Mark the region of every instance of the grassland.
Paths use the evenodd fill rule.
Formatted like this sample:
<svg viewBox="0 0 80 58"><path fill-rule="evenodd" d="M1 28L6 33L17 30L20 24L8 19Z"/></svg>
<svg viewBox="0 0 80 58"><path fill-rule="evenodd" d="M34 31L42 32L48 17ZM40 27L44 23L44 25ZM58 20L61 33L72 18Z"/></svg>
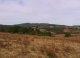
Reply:
<svg viewBox="0 0 80 58"><path fill-rule="evenodd" d="M31 35L27 35L21 34L22 35L18 34L14 34L4 33L0 33L0 58L80 58L80 36L79 35L77 36L78 35L71 37L57 36L56 37L42 36Z"/></svg>

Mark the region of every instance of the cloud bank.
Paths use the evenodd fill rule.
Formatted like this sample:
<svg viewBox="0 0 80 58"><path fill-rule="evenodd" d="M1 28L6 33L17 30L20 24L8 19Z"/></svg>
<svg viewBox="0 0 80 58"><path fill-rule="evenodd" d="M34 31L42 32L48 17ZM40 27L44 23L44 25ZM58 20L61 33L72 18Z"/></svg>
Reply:
<svg viewBox="0 0 80 58"><path fill-rule="evenodd" d="M80 26L80 0L0 0L0 24L10 24L25 23L29 22L32 23L49 23L58 24L73 25L77 25L79 24Z"/></svg>

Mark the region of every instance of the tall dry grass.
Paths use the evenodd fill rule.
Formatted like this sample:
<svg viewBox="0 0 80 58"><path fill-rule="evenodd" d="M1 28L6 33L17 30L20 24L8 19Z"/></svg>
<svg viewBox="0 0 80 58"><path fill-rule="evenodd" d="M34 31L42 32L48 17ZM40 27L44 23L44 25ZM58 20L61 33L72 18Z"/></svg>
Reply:
<svg viewBox="0 0 80 58"><path fill-rule="evenodd" d="M60 37L55 37L41 36L31 35L27 35L21 34L23 35L18 34L14 34L4 33L0 33L0 58L80 58L80 36L70 37L66 38L68 37L58 36Z"/></svg>

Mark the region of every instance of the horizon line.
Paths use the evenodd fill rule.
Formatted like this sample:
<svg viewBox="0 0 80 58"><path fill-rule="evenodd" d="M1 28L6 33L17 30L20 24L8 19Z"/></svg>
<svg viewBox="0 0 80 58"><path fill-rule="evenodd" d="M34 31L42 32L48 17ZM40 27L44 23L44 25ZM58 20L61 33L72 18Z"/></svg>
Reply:
<svg viewBox="0 0 80 58"><path fill-rule="evenodd" d="M20 23L8 24L0 24L1 25L13 25L24 24L52 24L54 23L38 23L34 22L36 23L32 22L34 23L28 22L26 23ZM59 25L70 26L80 26L80 25L73 25L61 24L57 24L55 22L54 25Z"/></svg>

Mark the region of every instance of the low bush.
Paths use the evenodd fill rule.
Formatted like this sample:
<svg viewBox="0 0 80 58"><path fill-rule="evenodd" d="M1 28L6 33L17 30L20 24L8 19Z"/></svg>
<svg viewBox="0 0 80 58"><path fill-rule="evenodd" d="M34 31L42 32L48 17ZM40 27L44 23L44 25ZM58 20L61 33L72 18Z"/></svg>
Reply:
<svg viewBox="0 0 80 58"><path fill-rule="evenodd" d="M70 37L71 35L71 33L70 32L66 32L65 35L65 37Z"/></svg>

